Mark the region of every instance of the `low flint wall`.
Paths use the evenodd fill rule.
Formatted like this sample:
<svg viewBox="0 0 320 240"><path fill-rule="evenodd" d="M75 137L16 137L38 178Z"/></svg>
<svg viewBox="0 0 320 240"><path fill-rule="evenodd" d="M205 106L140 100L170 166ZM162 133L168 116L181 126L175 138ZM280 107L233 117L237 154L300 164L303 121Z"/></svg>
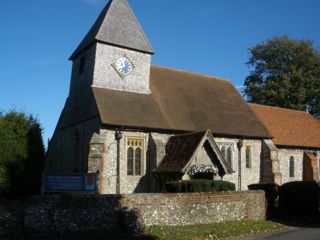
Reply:
<svg viewBox="0 0 320 240"><path fill-rule="evenodd" d="M107 230L116 227L124 227L135 233L143 231L144 226L159 225L190 225L207 224L225 221L242 220L261 220L265 219L265 199L263 191L245 191L241 192L201 193L182 193L148 194L112 195L52 195L31 197L26 201L24 211L21 215L21 219L16 219L24 225L19 227L27 234L38 234L42 235L46 234L93 230Z"/></svg>

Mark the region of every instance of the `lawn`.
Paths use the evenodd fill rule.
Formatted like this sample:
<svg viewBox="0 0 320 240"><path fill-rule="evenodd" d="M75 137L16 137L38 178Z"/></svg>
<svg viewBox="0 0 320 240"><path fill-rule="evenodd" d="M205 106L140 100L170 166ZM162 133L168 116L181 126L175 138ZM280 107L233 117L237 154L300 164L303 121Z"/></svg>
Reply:
<svg viewBox="0 0 320 240"><path fill-rule="evenodd" d="M268 221L235 221L233 222L219 223L215 224L195 226L177 227L162 227L156 226L149 228L149 230L152 236L157 237L156 239L165 240L186 240L190 239L194 240L217 239L225 239L234 236L243 236L250 235L258 233L274 231L282 230L286 227L281 224Z"/></svg>
<svg viewBox="0 0 320 240"><path fill-rule="evenodd" d="M90 239L99 240L122 240L126 239L131 240L143 239L148 240L186 240L190 239L195 240L220 240L235 236L245 236L264 232L277 231L285 228L285 226L278 223L274 223L269 221L236 221L232 222L220 223L215 224L194 226L176 227L171 227L157 226L146 228L146 236L140 237L133 236L125 231L116 228L114 231L93 231L81 233L71 233L61 236L41 237L9 236L0 238L0 240L22 239L26 240L30 239L41 240L86 240Z"/></svg>

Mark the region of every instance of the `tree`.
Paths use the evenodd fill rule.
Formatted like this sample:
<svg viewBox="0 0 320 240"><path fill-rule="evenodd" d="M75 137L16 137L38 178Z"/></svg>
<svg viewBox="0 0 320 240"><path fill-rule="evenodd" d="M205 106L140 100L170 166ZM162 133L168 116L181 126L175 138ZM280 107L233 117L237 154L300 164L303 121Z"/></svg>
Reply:
<svg viewBox="0 0 320 240"><path fill-rule="evenodd" d="M39 193L41 185L41 174L44 163L45 153L41 134L42 130L40 125L36 119L32 115L28 116L24 113L20 113L15 111L11 111L5 114L0 114L0 192L15 196L25 196Z"/></svg>
<svg viewBox="0 0 320 240"><path fill-rule="evenodd" d="M263 42L250 49L249 48L250 57L247 65L253 69L250 74L246 79L244 85L244 94L249 102L306 111L318 118L320 117L320 52L314 48L312 42L307 40L292 40L287 35L270 39Z"/></svg>

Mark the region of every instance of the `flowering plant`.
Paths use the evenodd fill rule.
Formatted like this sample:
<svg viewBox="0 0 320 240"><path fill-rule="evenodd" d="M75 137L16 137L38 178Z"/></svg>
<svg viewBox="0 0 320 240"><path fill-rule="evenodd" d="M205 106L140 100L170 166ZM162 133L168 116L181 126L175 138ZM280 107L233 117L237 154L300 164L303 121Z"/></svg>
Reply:
<svg viewBox="0 0 320 240"><path fill-rule="evenodd" d="M198 165L193 165L187 170L187 174L190 176L192 176L199 173L209 173L216 174L218 171L215 169L214 169L212 165L209 165L202 164Z"/></svg>

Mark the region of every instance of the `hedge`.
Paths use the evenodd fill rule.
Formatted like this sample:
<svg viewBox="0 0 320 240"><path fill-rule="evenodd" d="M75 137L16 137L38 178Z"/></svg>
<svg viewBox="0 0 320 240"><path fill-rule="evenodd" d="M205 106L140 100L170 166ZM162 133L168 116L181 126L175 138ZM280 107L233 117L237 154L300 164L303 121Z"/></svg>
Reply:
<svg viewBox="0 0 320 240"><path fill-rule="evenodd" d="M274 203L279 194L279 185L278 185L274 183L260 183L258 184L254 184L248 185L248 189L251 190L264 190L265 194L265 197L267 201L267 216L269 216L272 214Z"/></svg>
<svg viewBox="0 0 320 240"><path fill-rule="evenodd" d="M264 190L265 192L266 200L267 198L268 202L270 201L275 201L279 194L279 185L278 185L274 183L261 183L257 184L254 184L248 185L248 189L251 190Z"/></svg>
<svg viewBox="0 0 320 240"><path fill-rule="evenodd" d="M234 191L235 189L235 184L234 184L230 182L219 180L209 180L195 179L193 180L183 180L166 182L165 185L168 193L169 192L175 193L178 192L211 192L230 191Z"/></svg>
<svg viewBox="0 0 320 240"><path fill-rule="evenodd" d="M287 213L292 214L300 213L298 214L313 213L317 213L319 206L319 185L314 181L297 181L293 182L289 182L281 186L279 190L279 205L281 210Z"/></svg>

